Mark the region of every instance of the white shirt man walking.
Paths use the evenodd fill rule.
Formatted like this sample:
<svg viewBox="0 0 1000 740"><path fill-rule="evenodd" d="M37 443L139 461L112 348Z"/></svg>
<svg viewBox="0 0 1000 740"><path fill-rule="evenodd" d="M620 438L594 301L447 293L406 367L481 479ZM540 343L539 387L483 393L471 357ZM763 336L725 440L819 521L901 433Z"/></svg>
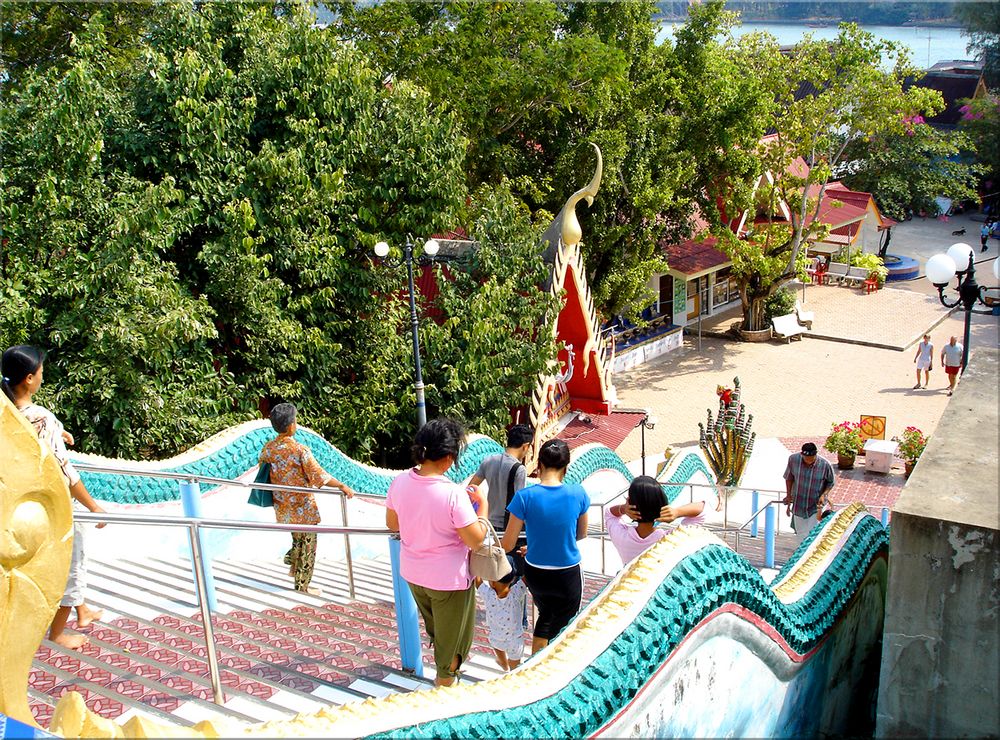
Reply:
<svg viewBox="0 0 1000 740"><path fill-rule="evenodd" d="M957 336L951 336L948 344L942 349L941 358L941 362L947 375L949 382L948 396L952 395L956 385L959 374L961 370L964 348L963 344L957 342Z"/></svg>

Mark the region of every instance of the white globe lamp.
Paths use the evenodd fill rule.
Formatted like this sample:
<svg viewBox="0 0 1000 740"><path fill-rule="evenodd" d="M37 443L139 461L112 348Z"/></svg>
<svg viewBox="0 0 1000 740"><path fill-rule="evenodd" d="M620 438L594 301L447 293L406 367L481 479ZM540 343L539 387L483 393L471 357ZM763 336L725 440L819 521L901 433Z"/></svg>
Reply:
<svg viewBox="0 0 1000 740"><path fill-rule="evenodd" d="M385 258L389 253L390 249L388 243L381 241L374 246L374 251L376 255L380 258Z"/></svg>
<svg viewBox="0 0 1000 740"><path fill-rule="evenodd" d="M947 250L947 254L954 262L958 271L965 272L968 268L970 258L974 253L972 247L964 243L955 243Z"/></svg>
<svg viewBox="0 0 1000 740"><path fill-rule="evenodd" d="M428 239L424 245L424 252L428 255L432 257L438 253L440 246L437 240L433 239Z"/></svg>
<svg viewBox="0 0 1000 740"><path fill-rule="evenodd" d="M925 275L930 282L935 285L946 285L955 277L957 268L956 263L951 254L949 249L949 254L937 254L931 257L927 262L925 266Z"/></svg>

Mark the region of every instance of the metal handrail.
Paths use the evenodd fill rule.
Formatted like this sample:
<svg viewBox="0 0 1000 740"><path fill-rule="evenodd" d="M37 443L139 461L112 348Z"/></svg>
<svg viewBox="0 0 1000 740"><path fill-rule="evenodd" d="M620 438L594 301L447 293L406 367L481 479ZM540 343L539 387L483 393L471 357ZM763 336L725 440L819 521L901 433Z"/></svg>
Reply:
<svg viewBox="0 0 1000 740"><path fill-rule="evenodd" d="M117 468L73 461L73 465L77 470L101 474L109 474L139 476L154 478L213 484L220 486L230 486L277 491L331 494L345 496L343 490L338 487L327 487L317 488L229 479L183 472L167 471L154 471L138 469Z"/></svg>
<svg viewBox="0 0 1000 740"><path fill-rule="evenodd" d="M196 588L205 636L207 658L213 693L213 701L221 706L225 700L223 694L208 596L209 589L206 577L205 561L200 535L201 528L222 529L325 533L349 535L354 534L386 536L396 534L387 528L288 524L280 523L236 521L221 519L202 519L193 517L155 516L115 513L74 512L74 521L93 523L137 524L147 526L174 526L187 528L192 555ZM350 578L353 571L350 567L350 551L347 550Z"/></svg>
<svg viewBox="0 0 1000 740"><path fill-rule="evenodd" d="M179 516L150 516L107 512L97 513L86 511L73 511L74 520L84 522L102 522L122 524L133 524L153 526L189 526L195 522L200 528L297 532L310 532L334 534L383 535L396 534L392 530L382 527L358 527L327 525L290 524L275 522L259 522L240 520L215 519Z"/></svg>
<svg viewBox="0 0 1000 740"><path fill-rule="evenodd" d="M743 491L748 491L760 493L786 495L787 491L776 489L766 489L737 486L727 486L722 484L712 483L681 482L669 481L664 482L658 481L661 487L668 486L688 487L689 493L689 500L693 502L693 492L695 487L711 488L723 497L723 527L721 531L726 532L733 531L728 525L728 507L730 495L723 495L727 491L733 494ZM601 509L601 518L603 522L604 509L620 498L628 492L628 488L623 488L615 496L602 503L592 503L591 507ZM601 573L606 572L606 537L601 537Z"/></svg>

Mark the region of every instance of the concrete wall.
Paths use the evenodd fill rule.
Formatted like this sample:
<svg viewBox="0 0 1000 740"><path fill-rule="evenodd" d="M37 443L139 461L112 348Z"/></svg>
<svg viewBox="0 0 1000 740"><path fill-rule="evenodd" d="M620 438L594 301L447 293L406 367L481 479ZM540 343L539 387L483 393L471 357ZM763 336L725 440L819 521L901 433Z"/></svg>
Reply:
<svg viewBox="0 0 1000 740"><path fill-rule="evenodd" d="M998 517L998 357L996 349L973 350L969 366L938 427L893 510L890 532L890 567L876 731L876 737L975 737L1000 735L1000 660L998 656L998 613L1000 609L1000 567Z"/></svg>

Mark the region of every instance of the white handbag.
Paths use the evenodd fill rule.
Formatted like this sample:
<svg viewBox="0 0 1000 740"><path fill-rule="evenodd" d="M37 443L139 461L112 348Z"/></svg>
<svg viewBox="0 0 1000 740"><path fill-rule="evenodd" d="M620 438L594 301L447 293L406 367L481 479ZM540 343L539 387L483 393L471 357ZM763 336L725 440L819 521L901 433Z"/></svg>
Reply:
<svg viewBox="0 0 1000 740"><path fill-rule="evenodd" d="M484 523L487 533L482 544L476 550L470 550L469 563L469 569L472 576L487 581L498 581L511 572L512 568L493 526L487 519L480 517L479 521Z"/></svg>

